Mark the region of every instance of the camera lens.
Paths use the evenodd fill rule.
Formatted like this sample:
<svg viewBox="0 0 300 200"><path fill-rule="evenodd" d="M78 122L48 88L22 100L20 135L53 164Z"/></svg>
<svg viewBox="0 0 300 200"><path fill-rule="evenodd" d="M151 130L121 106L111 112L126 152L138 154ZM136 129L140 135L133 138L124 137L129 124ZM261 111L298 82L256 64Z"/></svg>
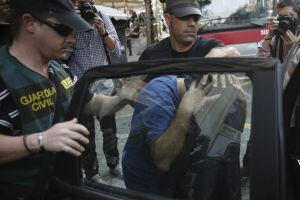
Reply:
<svg viewBox="0 0 300 200"><path fill-rule="evenodd" d="M94 6L86 2L82 2L81 0L79 8L81 13L81 15L86 21L90 23L94 18L95 16L96 8L94 8Z"/></svg>
<svg viewBox="0 0 300 200"><path fill-rule="evenodd" d="M290 22L286 20L283 20L279 22L279 28L280 26L283 31L287 31L289 29L290 23Z"/></svg>
<svg viewBox="0 0 300 200"><path fill-rule="evenodd" d="M85 15L84 13L85 17L86 18L89 20L93 20L95 16L95 13L91 10L86 10Z"/></svg>
<svg viewBox="0 0 300 200"><path fill-rule="evenodd" d="M280 15L277 19L279 22L279 24L277 30L275 30L275 34L278 36L282 35L283 34L288 30L291 30L293 32L295 31L296 25L296 19L290 14L282 14L284 15Z"/></svg>

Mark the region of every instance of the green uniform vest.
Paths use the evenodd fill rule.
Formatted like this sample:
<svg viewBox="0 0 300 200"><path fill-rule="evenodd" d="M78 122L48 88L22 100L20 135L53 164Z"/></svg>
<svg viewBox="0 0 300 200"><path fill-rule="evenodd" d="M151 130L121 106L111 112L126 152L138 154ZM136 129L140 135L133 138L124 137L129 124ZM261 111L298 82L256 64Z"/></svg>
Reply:
<svg viewBox="0 0 300 200"><path fill-rule="evenodd" d="M13 133L13 135L22 135L44 131L50 128L53 125L54 113L56 121L63 121L69 105L73 91L73 84L70 77L58 62L51 61L51 67L54 71L52 81L46 78L26 67L15 58L8 53L8 47L6 46L0 48L0 77L11 94L20 114L21 122L21 132L17 133ZM44 154L35 154L20 160L3 165L0 165L0 181L5 182L33 187L38 178L43 162Z"/></svg>

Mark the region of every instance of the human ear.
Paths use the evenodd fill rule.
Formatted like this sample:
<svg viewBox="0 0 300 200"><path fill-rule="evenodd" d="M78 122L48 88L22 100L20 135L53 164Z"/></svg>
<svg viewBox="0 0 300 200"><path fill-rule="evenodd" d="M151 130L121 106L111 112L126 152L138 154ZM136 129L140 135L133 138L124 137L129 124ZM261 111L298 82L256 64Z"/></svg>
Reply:
<svg viewBox="0 0 300 200"><path fill-rule="evenodd" d="M164 16L167 26L170 27L171 15L169 13L165 13Z"/></svg>
<svg viewBox="0 0 300 200"><path fill-rule="evenodd" d="M36 29L36 25L34 24L36 24L34 18L29 14L24 14L22 17L22 25L26 31L30 33L34 33Z"/></svg>

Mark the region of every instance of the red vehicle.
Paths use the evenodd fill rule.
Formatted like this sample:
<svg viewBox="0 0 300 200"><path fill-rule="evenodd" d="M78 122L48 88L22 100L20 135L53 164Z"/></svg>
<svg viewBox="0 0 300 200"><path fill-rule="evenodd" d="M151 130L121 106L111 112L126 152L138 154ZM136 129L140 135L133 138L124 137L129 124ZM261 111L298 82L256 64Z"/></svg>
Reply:
<svg viewBox="0 0 300 200"><path fill-rule="evenodd" d="M247 56L255 56L257 48L257 43L262 39L268 34L268 30L266 26L268 23L268 17L273 14L273 1L268 0L262 1L251 1L235 0L227 1L212 0L210 3L202 8L203 16L202 20L199 22L202 24L202 28L197 33L203 37L214 38L218 39L227 45L232 45L240 51L242 55Z"/></svg>

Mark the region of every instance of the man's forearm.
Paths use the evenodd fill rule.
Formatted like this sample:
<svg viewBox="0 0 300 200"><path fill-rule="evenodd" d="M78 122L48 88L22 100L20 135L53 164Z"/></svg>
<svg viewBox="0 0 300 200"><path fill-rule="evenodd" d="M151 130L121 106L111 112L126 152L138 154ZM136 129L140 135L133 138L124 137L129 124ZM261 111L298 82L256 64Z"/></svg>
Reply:
<svg viewBox="0 0 300 200"><path fill-rule="evenodd" d="M240 56L240 54L235 48L231 47L224 46L226 47L218 47L211 49L207 55L204 57L229 57Z"/></svg>
<svg viewBox="0 0 300 200"><path fill-rule="evenodd" d="M272 37L271 39L263 39L262 44L262 48L267 51L270 51L270 46Z"/></svg>
<svg viewBox="0 0 300 200"><path fill-rule="evenodd" d="M152 144L151 149L152 156L155 164L158 168L164 171L165 171L169 170L172 163L174 161L181 151L184 145L186 136L188 130L190 118L191 118L192 114L188 114L180 111L176 113L175 117L166 131Z"/></svg>
<svg viewBox="0 0 300 200"><path fill-rule="evenodd" d="M270 42L269 40L265 41L266 40L262 40L258 43L257 52L257 56L259 57L263 57L268 58L266 57L271 57L270 48Z"/></svg>
<svg viewBox="0 0 300 200"><path fill-rule="evenodd" d="M108 36L102 38L103 40L103 41L108 49L111 50L115 49L116 45L116 39L113 37L109 35L106 35Z"/></svg>
<svg viewBox="0 0 300 200"><path fill-rule="evenodd" d="M112 34L110 36L110 34L107 36L102 38L103 41L110 55L112 55L118 57L121 55L121 46L120 42L118 38L116 38L116 36Z"/></svg>
<svg viewBox="0 0 300 200"><path fill-rule="evenodd" d="M128 102L128 101L124 99L120 99L120 97L118 96L107 96L99 94L94 94L94 95L90 101L88 103L85 108L85 112L88 114L94 115L99 117L101 118L107 115L113 114L123 108Z"/></svg>

